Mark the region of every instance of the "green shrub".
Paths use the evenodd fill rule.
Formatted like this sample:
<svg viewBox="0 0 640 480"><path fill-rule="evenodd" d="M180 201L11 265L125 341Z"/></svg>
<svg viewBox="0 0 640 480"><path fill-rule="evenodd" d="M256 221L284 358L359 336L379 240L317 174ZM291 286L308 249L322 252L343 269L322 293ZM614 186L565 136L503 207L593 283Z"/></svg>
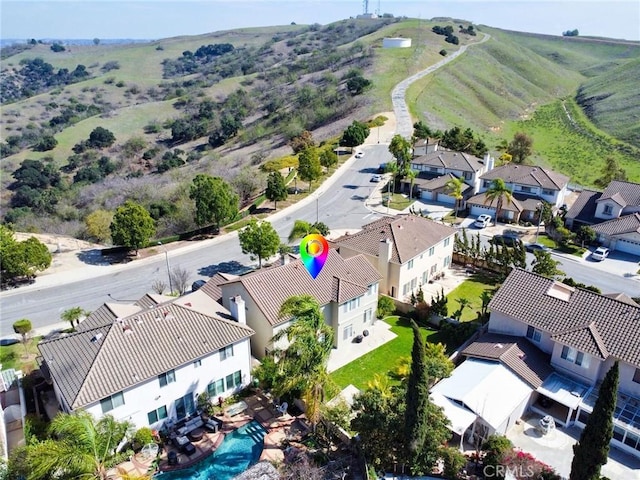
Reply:
<svg viewBox="0 0 640 480"><path fill-rule="evenodd" d="M377 318L381 319L391 315L395 312L395 304L393 300L389 297L385 296L381 296L378 301L378 305L377 307L376 314Z"/></svg>
<svg viewBox="0 0 640 480"><path fill-rule="evenodd" d="M143 446L153 442L153 435L152 430L148 427L143 427L137 430L133 438L133 443L134 443L140 446Z"/></svg>

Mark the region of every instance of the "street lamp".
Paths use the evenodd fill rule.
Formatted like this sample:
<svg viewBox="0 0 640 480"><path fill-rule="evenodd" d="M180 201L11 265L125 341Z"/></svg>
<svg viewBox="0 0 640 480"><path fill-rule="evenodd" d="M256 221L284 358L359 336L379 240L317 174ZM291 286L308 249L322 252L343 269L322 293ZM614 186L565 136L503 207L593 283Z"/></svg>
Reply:
<svg viewBox="0 0 640 480"><path fill-rule="evenodd" d="M165 255L166 264L169 282L170 293L172 294L173 292L170 268L167 249L163 246L162 242L158 242L159 246L163 247Z"/></svg>
<svg viewBox="0 0 640 480"><path fill-rule="evenodd" d="M537 206L538 216L538 220L536 233L535 242L536 244L538 241L539 232L542 216L543 211L543 207L542 203L538 203Z"/></svg>

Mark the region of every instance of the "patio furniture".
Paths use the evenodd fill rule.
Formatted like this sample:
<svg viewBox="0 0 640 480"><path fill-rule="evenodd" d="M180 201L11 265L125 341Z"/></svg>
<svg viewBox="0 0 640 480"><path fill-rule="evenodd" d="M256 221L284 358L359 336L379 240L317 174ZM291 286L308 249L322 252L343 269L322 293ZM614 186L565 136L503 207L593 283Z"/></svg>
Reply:
<svg viewBox="0 0 640 480"><path fill-rule="evenodd" d="M552 416L547 415L542 418L539 421L538 429L542 435L548 435L551 431L555 429L555 422Z"/></svg>
<svg viewBox="0 0 640 480"><path fill-rule="evenodd" d="M222 423L222 421L215 419L210 418L205 422L203 427L208 431L212 433L215 433L219 431L221 427Z"/></svg>
<svg viewBox="0 0 640 480"><path fill-rule="evenodd" d="M181 448L188 443L189 443L189 439L185 436L177 436L174 440L174 445L180 448Z"/></svg>
<svg viewBox="0 0 640 480"><path fill-rule="evenodd" d="M193 430L188 434L188 438L192 441L199 441L202 439L204 432L202 428L198 428L194 430Z"/></svg>
<svg viewBox="0 0 640 480"><path fill-rule="evenodd" d="M181 447L182 452L189 456L195 453L196 451L196 449L194 445L190 442L187 443Z"/></svg>
<svg viewBox="0 0 640 480"><path fill-rule="evenodd" d="M286 413L287 413L288 407L288 403L286 402L284 402L280 405L276 405L276 410L282 415Z"/></svg>
<svg viewBox="0 0 640 480"><path fill-rule="evenodd" d="M177 430L178 436L183 436L187 435L192 431L203 427L204 423L201 417L198 416L188 421L181 427Z"/></svg>
<svg viewBox="0 0 640 480"><path fill-rule="evenodd" d="M159 449L158 445L154 443L152 443L145 445L141 450L141 455L144 460L147 460L155 458L157 456Z"/></svg>
<svg viewBox="0 0 640 480"><path fill-rule="evenodd" d="M172 466L178 465L179 461L177 452L173 450L170 450L168 454L168 463L171 467Z"/></svg>

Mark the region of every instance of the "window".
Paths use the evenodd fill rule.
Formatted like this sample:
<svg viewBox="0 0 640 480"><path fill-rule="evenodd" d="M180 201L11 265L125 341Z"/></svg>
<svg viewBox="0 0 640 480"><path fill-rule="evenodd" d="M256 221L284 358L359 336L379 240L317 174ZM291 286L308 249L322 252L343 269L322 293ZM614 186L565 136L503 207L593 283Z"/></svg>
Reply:
<svg viewBox="0 0 640 480"><path fill-rule="evenodd" d="M424 271L422 275L422 282L421 282L423 285L427 283L428 281L428 271Z"/></svg>
<svg viewBox="0 0 640 480"><path fill-rule="evenodd" d="M241 385L241 370L237 371L232 374L226 376L226 384L227 390L232 389Z"/></svg>
<svg viewBox="0 0 640 480"><path fill-rule="evenodd" d="M358 297L346 302L343 306L343 312L349 312L359 307L360 305L360 297Z"/></svg>
<svg viewBox="0 0 640 480"><path fill-rule="evenodd" d="M407 264L407 266L408 270L412 269L414 265L414 259L411 259Z"/></svg>
<svg viewBox="0 0 640 480"><path fill-rule="evenodd" d="M640 368L636 368L632 381L636 383L640 383Z"/></svg>
<svg viewBox="0 0 640 480"><path fill-rule="evenodd" d="M411 287L410 287L413 292L417 286L417 277L411 280Z"/></svg>
<svg viewBox="0 0 640 480"><path fill-rule="evenodd" d="M157 409L149 412L148 413L148 421L149 425L152 425L165 418L167 418L167 411L166 406L162 406Z"/></svg>
<svg viewBox="0 0 640 480"><path fill-rule="evenodd" d="M444 247L445 247L449 246L451 238L449 237L444 240Z"/></svg>
<svg viewBox="0 0 640 480"><path fill-rule="evenodd" d="M378 284L376 283L377 284L373 284L368 287L367 295L377 294L378 292Z"/></svg>
<svg viewBox="0 0 640 480"><path fill-rule="evenodd" d="M202 364L202 363L201 359L199 359L193 362L194 368L197 368L201 366Z"/></svg>
<svg viewBox="0 0 640 480"><path fill-rule="evenodd" d="M451 256L447 256L444 260L443 263L443 265L446 269L451 263Z"/></svg>
<svg viewBox="0 0 640 480"><path fill-rule="evenodd" d="M486 180L484 180L483 183L483 188L489 188L491 186L491 182Z"/></svg>
<svg viewBox="0 0 640 480"><path fill-rule="evenodd" d="M184 396L180 398L176 399L175 403L176 415L178 419L182 419L188 415L195 413L195 405L194 398L192 393L189 393Z"/></svg>
<svg viewBox="0 0 640 480"><path fill-rule="evenodd" d="M472 178L472 173L470 172L464 172L463 175L464 179L467 180L471 180Z"/></svg>
<svg viewBox="0 0 640 480"><path fill-rule="evenodd" d="M233 345L229 345L219 350L220 354L220 360L223 361L229 358L233 357Z"/></svg>
<svg viewBox="0 0 640 480"><path fill-rule="evenodd" d="M532 192L532 188L529 186L521 186L520 189L521 191L526 193L530 193Z"/></svg>
<svg viewBox="0 0 640 480"><path fill-rule="evenodd" d="M176 381L175 372L175 370L171 370L167 372L159 375L158 374L159 384L160 382L160 387L164 387L167 385Z"/></svg>
<svg viewBox="0 0 640 480"><path fill-rule="evenodd" d="M436 167L430 167L429 171L430 170L432 172L438 172L438 168Z"/></svg>
<svg viewBox="0 0 640 480"><path fill-rule="evenodd" d="M428 252L429 257L430 256L433 256L435 251L435 247L431 247Z"/></svg>
<svg viewBox="0 0 640 480"><path fill-rule="evenodd" d="M430 271L431 275L435 274L437 270L437 264L436 266L435 264L431 266Z"/></svg>
<svg viewBox="0 0 640 480"><path fill-rule="evenodd" d="M106 413L120 406L124 405L124 398L122 392L119 392L112 395L101 400L102 413Z"/></svg>
<svg viewBox="0 0 640 480"><path fill-rule="evenodd" d="M347 340L349 338L353 335L353 329L351 324L346 326L345 326L343 330L343 340Z"/></svg>
<svg viewBox="0 0 640 480"><path fill-rule="evenodd" d="M561 354L561 358L571 363L573 363L584 368L588 368L589 364L589 357L584 355L584 353L580 352L573 348L564 345Z"/></svg>
<svg viewBox="0 0 640 480"><path fill-rule="evenodd" d="M217 380L212 382L207 385L207 392L211 398L217 395L221 395L225 390L224 385L224 381L223 379L219 379Z"/></svg>
<svg viewBox="0 0 640 480"><path fill-rule="evenodd" d="M606 204L604 207L603 214L606 215L612 215L613 211L613 209L612 205Z"/></svg>
<svg viewBox="0 0 640 480"><path fill-rule="evenodd" d="M527 330L526 337L536 342L540 342L541 341L542 331L538 330L531 326L528 326Z"/></svg>
<svg viewBox="0 0 640 480"><path fill-rule="evenodd" d="M543 189L542 192L543 195L550 196L554 194L554 191L550 189Z"/></svg>
<svg viewBox="0 0 640 480"><path fill-rule="evenodd" d="M407 295L409 293L410 287L410 283L408 282L403 285L403 295Z"/></svg>
<svg viewBox="0 0 640 480"><path fill-rule="evenodd" d="M372 319L372 309L370 308L371 309L367 309L364 313L363 319L363 323L370 323Z"/></svg>

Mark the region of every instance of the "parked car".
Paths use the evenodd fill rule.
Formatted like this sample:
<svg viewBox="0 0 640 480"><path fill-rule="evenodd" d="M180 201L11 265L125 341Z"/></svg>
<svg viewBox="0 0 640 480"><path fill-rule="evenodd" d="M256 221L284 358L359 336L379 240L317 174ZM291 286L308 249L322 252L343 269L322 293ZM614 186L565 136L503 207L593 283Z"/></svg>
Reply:
<svg viewBox="0 0 640 480"><path fill-rule="evenodd" d="M382 181L382 176L377 174L376 174L371 177L370 182L378 183Z"/></svg>
<svg viewBox="0 0 640 480"><path fill-rule="evenodd" d="M604 247L598 247L591 255L592 259L598 261L603 261L609 254L609 249Z"/></svg>
<svg viewBox="0 0 640 480"><path fill-rule="evenodd" d="M549 248L543 244L531 242L532 243L526 243L525 246L526 250L530 252L539 251L545 251L549 250Z"/></svg>
<svg viewBox="0 0 640 480"><path fill-rule="evenodd" d="M478 228L484 228L491 224L491 216L487 214L482 214L477 217L477 218L474 223L474 226Z"/></svg>
<svg viewBox="0 0 640 480"><path fill-rule="evenodd" d="M360 151L358 151L355 155L356 158L362 158L364 156L364 152Z"/></svg>
<svg viewBox="0 0 640 480"><path fill-rule="evenodd" d="M386 163L380 163L378 169L378 173L385 173L387 165Z"/></svg>
<svg viewBox="0 0 640 480"><path fill-rule="evenodd" d="M509 247L513 247L519 244L522 244L522 241L518 237L510 235L501 235L499 234L494 236L488 241L493 244L501 246L503 245Z"/></svg>

